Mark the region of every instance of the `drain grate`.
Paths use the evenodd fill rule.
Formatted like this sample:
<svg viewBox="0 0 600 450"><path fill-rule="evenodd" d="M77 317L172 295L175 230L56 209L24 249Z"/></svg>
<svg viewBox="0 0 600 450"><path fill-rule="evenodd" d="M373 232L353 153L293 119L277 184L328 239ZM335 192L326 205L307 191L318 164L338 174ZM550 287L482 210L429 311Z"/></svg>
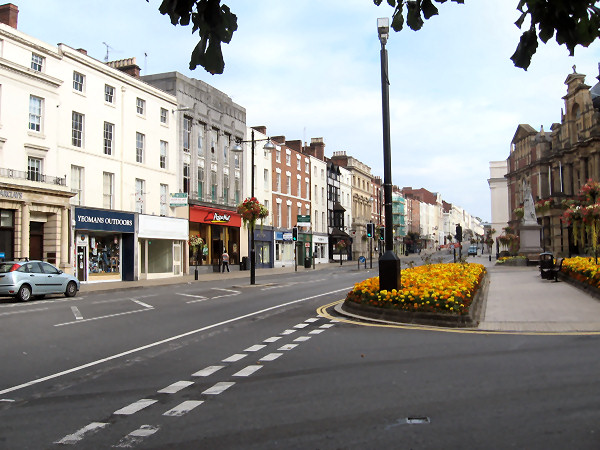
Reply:
<svg viewBox="0 0 600 450"><path fill-rule="evenodd" d="M430 418L428 417L409 417L406 419L406 423L409 424L421 424L430 423Z"/></svg>

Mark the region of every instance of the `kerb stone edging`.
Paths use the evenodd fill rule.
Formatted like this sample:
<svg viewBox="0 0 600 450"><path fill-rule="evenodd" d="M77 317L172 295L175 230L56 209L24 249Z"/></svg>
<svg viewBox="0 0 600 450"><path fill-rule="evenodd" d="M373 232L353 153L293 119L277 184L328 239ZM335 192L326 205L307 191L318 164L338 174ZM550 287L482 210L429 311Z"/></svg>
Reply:
<svg viewBox="0 0 600 450"><path fill-rule="evenodd" d="M489 287L489 274L486 272L472 302L467 315L455 315L438 313L416 312L409 312L377 307L358 303L346 300L342 303L341 308L343 311L360 316L378 320L411 324L452 327L459 328L475 328L478 326L485 304Z"/></svg>

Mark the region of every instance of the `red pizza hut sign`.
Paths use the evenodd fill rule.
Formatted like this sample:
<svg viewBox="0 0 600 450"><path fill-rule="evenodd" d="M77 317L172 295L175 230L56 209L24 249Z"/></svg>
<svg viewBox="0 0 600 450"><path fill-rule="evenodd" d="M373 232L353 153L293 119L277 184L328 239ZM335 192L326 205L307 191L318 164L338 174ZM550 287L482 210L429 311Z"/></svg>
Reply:
<svg viewBox="0 0 600 450"><path fill-rule="evenodd" d="M235 212L224 210L220 210L212 208L208 208L199 206L193 206L190 210L190 221L194 222L228 226L237 227L241 227L241 216Z"/></svg>
<svg viewBox="0 0 600 450"><path fill-rule="evenodd" d="M205 222L218 223L229 223L231 216L230 214L222 214L215 212L211 212L213 213L208 213L204 219Z"/></svg>

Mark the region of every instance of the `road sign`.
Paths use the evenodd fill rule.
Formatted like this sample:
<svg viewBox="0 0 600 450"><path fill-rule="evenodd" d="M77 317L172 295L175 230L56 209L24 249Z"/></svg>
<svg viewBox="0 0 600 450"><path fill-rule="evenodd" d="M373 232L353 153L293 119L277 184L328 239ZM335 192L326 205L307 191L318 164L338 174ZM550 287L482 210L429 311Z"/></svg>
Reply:
<svg viewBox="0 0 600 450"><path fill-rule="evenodd" d="M359 259L359 263L364 264L362 263L366 263L366 259L365 256L360 256Z"/></svg>

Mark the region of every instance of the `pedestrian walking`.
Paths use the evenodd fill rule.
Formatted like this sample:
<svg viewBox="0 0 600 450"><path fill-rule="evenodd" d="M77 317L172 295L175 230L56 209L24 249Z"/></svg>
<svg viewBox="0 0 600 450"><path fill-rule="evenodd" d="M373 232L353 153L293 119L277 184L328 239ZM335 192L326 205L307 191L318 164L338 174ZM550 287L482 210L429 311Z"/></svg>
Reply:
<svg viewBox="0 0 600 450"><path fill-rule="evenodd" d="M227 272L230 272L229 265L229 256L226 249L222 255L222 272L225 272L225 269L227 269Z"/></svg>

